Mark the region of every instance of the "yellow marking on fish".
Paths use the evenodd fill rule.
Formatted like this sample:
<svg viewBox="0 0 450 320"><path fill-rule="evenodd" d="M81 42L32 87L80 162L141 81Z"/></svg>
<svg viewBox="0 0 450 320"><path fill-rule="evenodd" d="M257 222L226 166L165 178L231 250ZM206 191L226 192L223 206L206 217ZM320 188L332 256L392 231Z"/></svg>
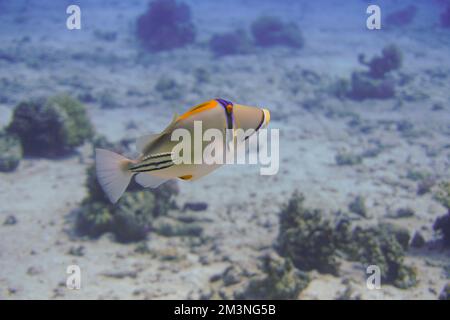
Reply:
<svg viewBox="0 0 450 320"><path fill-rule="evenodd" d="M178 177L183 180L188 180L192 179L193 176L191 175L186 175Z"/></svg>
<svg viewBox="0 0 450 320"><path fill-rule="evenodd" d="M216 107L218 103L214 100L207 102L197 106L188 111L182 115L178 117L178 120L182 120L187 118L192 115L211 109Z"/></svg>

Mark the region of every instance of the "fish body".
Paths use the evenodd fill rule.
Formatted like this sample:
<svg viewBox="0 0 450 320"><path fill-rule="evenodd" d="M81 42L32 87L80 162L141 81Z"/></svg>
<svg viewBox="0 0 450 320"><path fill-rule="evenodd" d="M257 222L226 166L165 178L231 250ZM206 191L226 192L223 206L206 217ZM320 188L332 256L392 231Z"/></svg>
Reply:
<svg viewBox="0 0 450 320"><path fill-rule="evenodd" d="M155 188L166 181L175 178L192 181L196 180L208 174L222 165L220 164L195 163L195 154L203 155L204 150L212 141L195 140L196 134L200 134L209 129L217 129L222 133L223 141L213 141L224 149L234 142L234 130L239 128L244 130L253 129L255 133L259 128L267 126L270 119L270 114L268 110L255 107L251 107L232 103L222 99L216 99L202 103L192 108L180 116L175 115L171 123L160 133L142 137L137 140L136 145L140 155L138 159L132 160L107 150L101 149L96 149L96 168L98 180L103 189L114 204L124 192L132 177L135 176L135 180L144 187L150 187ZM191 140L190 161L177 163L174 158L174 150L180 142L172 139L172 135L178 128L188 132ZM198 128L198 123L201 123L201 132L197 132Z"/></svg>

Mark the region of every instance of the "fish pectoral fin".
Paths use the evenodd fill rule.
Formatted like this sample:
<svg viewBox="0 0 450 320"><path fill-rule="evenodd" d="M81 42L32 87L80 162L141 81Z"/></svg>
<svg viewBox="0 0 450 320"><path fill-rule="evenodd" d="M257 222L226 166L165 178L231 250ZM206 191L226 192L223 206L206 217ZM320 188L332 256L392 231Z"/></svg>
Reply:
<svg viewBox="0 0 450 320"><path fill-rule="evenodd" d="M136 141L136 148L139 152L143 153L144 149L151 143L153 142L161 136L161 134L149 134L138 138Z"/></svg>
<svg viewBox="0 0 450 320"><path fill-rule="evenodd" d="M169 180L169 179L162 178L156 177L148 173L140 173L135 176L135 181L143 187L146 188L155 188L159 187L162 184Z"/></svg>
<svg viewBox="0 0 450 320"><path fill-rule="evenodd" d="M183 180L191 180L193 176L191 175L186 175L178 177Z"/></svg>

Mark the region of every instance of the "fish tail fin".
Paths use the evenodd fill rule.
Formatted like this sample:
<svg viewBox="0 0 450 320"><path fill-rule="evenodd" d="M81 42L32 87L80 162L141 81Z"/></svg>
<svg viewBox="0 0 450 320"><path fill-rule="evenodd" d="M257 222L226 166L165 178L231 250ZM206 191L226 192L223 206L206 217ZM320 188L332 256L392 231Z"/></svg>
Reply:
<svg viewBox="0 0 450 320"><path fill-rule="evenodd" d="M116 203L125 191L132 178L133 173L128 168L128 164L132 162L132 160L113 152L103 149L96 148L95 152L96 164L96 172L99 183L111 202Z"/></svg>

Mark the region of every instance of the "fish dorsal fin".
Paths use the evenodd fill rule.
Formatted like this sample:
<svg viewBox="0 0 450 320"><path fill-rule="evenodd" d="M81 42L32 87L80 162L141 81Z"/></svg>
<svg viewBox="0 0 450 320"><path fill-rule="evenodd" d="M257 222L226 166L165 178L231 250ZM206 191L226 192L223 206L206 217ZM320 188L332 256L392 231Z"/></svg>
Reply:
<svg viewBox="0 0 450 320"><path fill-rule="evenodd" d="M171 123L165 128L163 132L165 133L170 131L174 126L176 124L179 117L177 113L173 113L175 114L173 115Z"/></svg>
<svg viewBox="0 0 450 320"><path fill-rule="evenodd" d="M151 143L153 142L161 136L161 134L149 134L138 138L136 142L136 147L137 151L143 153L144 149Z"/></svg>
<svg viewBox="0 0 450 320"><path fill-rule="evenodd" d="M215 100L211 100L211 101L204 102L195 106L194 106L187 111L188 112L195 111L193 110L199 109L206 106L207 105L213 102Z"/></svg>

